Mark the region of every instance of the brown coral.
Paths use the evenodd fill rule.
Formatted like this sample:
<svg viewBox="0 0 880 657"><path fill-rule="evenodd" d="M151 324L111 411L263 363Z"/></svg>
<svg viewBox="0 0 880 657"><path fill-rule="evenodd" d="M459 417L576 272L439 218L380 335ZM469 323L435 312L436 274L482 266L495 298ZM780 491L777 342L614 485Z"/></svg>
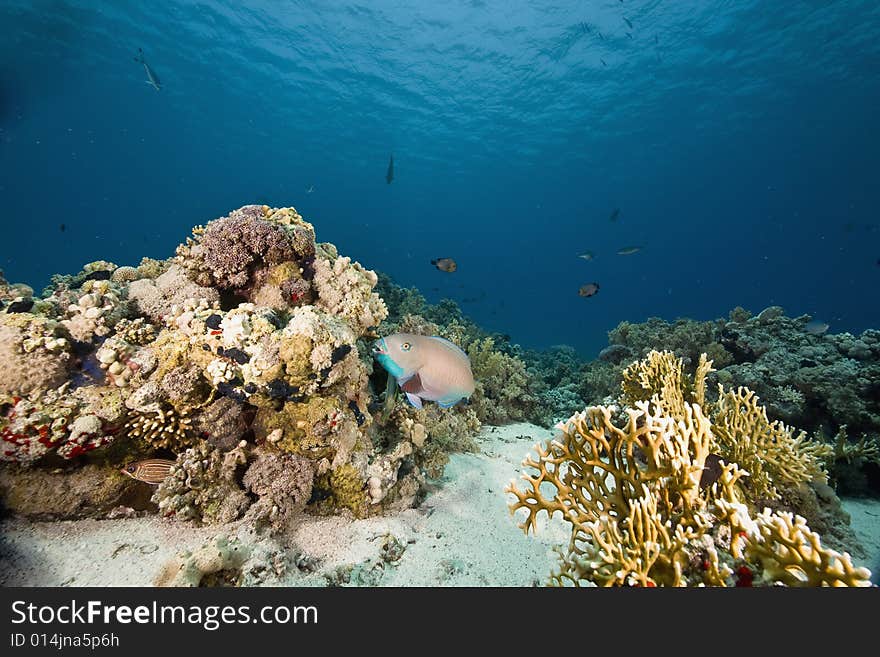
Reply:
<svg viewBox="0 0 880 657"><path fill-rule="evenodd" d="M241 289L248 285L255 270L294 259L296 255L285 230L280 226L266 221L264 207L255 205L243 207L230 213L227 217L210 222L196 241L188 240L187 244L178 248L178 262L187 268L193 280L200 285L225 289Z"/></svg>
<svg viewBox="0 0 880 657"><path fill-rule="evenodd" d="M268 524L276 531L287 525L293 516L304 509L311 496L315 467L309 459L296 455L264 450L257 450L255 459L249 466L243 477L243 483L248 490L260 498L248 511L246 516L258 526Z"/></svg>

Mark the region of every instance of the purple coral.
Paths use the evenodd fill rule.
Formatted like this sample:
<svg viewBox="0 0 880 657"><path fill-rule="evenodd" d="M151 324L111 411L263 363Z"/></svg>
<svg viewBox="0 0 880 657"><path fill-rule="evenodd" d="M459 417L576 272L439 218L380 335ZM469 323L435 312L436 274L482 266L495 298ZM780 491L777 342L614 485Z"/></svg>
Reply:
<svg viewBox="0 0 880 657"><path fill-rule="evenodd" d="M284 229L264 220L261 206L246 206L232 212L229 216L210 223L199 241L200 269L206 270L210 278L209 284L222 288L240 289L248 285L254 269L263 264L272 265L295 259L295 253Z"/></svg>

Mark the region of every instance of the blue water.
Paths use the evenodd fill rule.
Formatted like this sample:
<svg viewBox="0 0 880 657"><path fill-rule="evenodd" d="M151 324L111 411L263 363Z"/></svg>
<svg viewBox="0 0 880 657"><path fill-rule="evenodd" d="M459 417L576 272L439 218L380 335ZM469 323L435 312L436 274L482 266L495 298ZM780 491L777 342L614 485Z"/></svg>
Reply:
<svg viewBox="0 0 880 657"><path fill-rule="evenodd" d="M0 13L0 265L9 280L42 287L54 272L74 272L96 258L134 265L144 256L167 258L193 227L245 204L294 205L339 251L424 292L429 300L452 297L478 322L532 348L568 342L589 356L606 344L606 332L622 320L639 321L651 316L712 319L739 305L757 311L772 303L828 321L834 332L880 326L880 212L880 129L880 2L865 1L607 0L600 2L374 2L1 0ZM139 47L163 84L160 92L145 83L144 68L133 60ZM453 256L460 267L454 274L439 272L429 260ZM598 281L599 294L581 299L579 285ZM386 165L393 151L396 179L385 184ZM614 255L629 244L644 247L635 256ZM576 257L588 249L597 255L591 263Z"/></svg>

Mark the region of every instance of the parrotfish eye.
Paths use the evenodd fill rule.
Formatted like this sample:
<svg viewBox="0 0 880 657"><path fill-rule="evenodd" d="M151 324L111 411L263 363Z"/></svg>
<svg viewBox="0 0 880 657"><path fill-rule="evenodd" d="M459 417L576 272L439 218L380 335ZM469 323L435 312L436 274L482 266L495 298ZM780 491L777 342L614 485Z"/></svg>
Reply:
<svg viewBox="0 0 880 657"><path fill-rule="evenodd" d="M409 351L411 348L411 344L407 342L405 342L401 344L401 350L404 351Z"/></svg>

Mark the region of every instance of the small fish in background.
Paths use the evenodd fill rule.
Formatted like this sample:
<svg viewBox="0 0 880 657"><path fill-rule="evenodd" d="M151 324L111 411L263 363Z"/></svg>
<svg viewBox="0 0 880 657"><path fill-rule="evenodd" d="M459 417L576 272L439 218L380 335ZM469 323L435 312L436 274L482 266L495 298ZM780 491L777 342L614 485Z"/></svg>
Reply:
<svg viewBox="0 0 880 657"><path fill-rule="evenodd" d="M593 282L581 286L578 292L579 296L584 297L589 297L593 296L598 293L600 287L598 283Z"/></svg>
<svg viewBox="0 0 880 657"><path fill-rule="evenodd" d="M615 253L623 256L636 254L640 251L642 247L638 246L628 246L620 249Z"/></svg>
<svg viewBox="0 0 880 657"><path fill-rule="evenodd" d="M603 67L607 67L607 64L604 59L600 58L600 62L602 63Z"/></svg>
<svg viewBox="0 0 880 657"><path fill-rule="evenodd" d="M155 458L135 462L128 465L119 471L134 479L153 485L158 485L168 476L170 469L176 462L172 460Z"/></svg>
<svg viewBox="0 0 880 657"><path fill-rule="evenodd" d="M66 228L66 224L62 223L61 223L59 227L59 228L61 232L65 232Z"/></svg>
<svg viewBox="0 0 880 657"><path fill-rule="evenodd" d="M628 32L626 32L626 36L631 39L633 39L632 33Z"/></svg>
<svg viewBox="0 0 880 657"><path fill-rule="evenodd" d="M586 251L585 253L581 254L578 255L578 257L583 259L587 261L592 261L594 258L594 254L590 251Z"/></svg>
<svg viewBox="0 0 880 657"><path fill-rule="evenodd" d="M805 325L804 329L808 334L816 336L824 335L828 330L830 328L828 323L823 322L819 320L811 320Z"/></svg>
<svg viewBox="0 0 880 657"><path fill-rule="evenodd" d="M378 340L373 344L372 351L374 357L397 383L404 392L410 404L419 410L423 405L423 400L436 401L441 408L448 408L471 396L476 388L469 358L466 353L453 343L440 337L401 333L395 333Z"/></svg>
<svg viewBox="0 0 880 657"><path fill-rule="evenodd" d="M627 24L630 29L633 29L633 25L629 19L625 17L623 17L624 22Z"/></svg>
<svg viewBox="0 0 880 657"><path fill-rule="evenodd" d="M609 220L613 222L617 221L620 215L620 210L619 208L615 208L611 213L609 217Z"/></svg>
<svg viewBox="0 0 880 657"><path fill-rule="evenodd" d="M431 264L435 266L438 270L450 273L457 271L457 263L451 258L439 258L437 259L431 260Z"/></svg>
<svg viewBox="0 0 880 657"><path fill-rule="evenodd" d="M605 40L605 38L600 31L597 30L597 35L599 36L600 40Z"/></svg>
<svg viewBox="0 0 880 657"><path fill-rule="evenodd" d="M390 158L386 174L386 180L387 184L391 184L394 178L394 168L393 153Z"/></svg>
<svg viewBox="0 0 880 657"><path fill-rule="evenodd" d="M147 77L146 83L149 84L158 91L161 90L161 83L158 77L146 62L144 56L143 50L139 47L138 54L133 60L142 64L146 73Z"/></svg>
<svg viewBox="0 0 880 657"><path fill-rule="evenodd" d="M315 189L314 185L310 185L305 191L306 194L310 194L314 192L315 190Z"/></svg>

